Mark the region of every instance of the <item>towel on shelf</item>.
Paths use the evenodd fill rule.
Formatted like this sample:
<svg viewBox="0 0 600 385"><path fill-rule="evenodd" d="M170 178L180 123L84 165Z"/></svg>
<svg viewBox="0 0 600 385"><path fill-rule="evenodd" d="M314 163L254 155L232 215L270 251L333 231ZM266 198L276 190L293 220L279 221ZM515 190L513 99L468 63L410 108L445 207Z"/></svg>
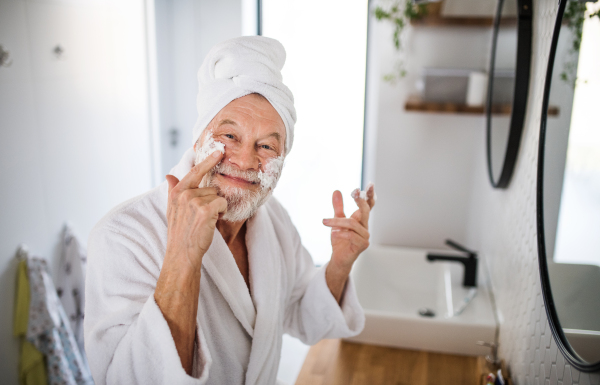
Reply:
<svg viewBox="0 0 600 385"><path fill-rule="evenodd" d="M47 385L46 365L43 354L33 345L25 339L27 331L29 318L30 292L30 286L27 271L27 263L24 258L18 263L17 274L17 291L15 303L15 307L13 331L14 335L21 338L21 350L19 360L19 385Z"/></svg>
<svg viewBox="0 0 600 385"><path fill-rule="evenodd" d="M287 333L311 345L324 338L342 338L357 335L364 327L364 314L356 296L353 281L349 278L340 307L329 290L325 277L326 266L317 269L284 208L272 196L247 223L246 239L248 253L250 292L227 245L217 229L207 254L203 256L193 376L188 376L182 367L169 326L154 299L154 291L161 271L167 243L167 208L168 186L166 181L156 188L116 207L97 224L89 237L86 288L86 307L84 323L86 348L90 365L96 384L244 384L248 385L275 384L280 357L283 333ZM193 167L193 156L185 156L171 174L180 179Z"/></svg>
<svg viewBox="0 0 600 385"><path fill-rule="evenodd" d="M197 97L197 108L199 116L193 130L193 145L197 140L203 131L218 112L233 100L252 93L258 93L265 97L277 111L285 125L286 131L286 141L285 146L287 155L291 149L293 141L296 118L293 95L289 89L282 81L281 71L286 59L286 53L282 44L274 39L261 36L244 36L224 41L216 45L209 51L198 72L199 91Z"/></svg>
<svg viewBox="0 0 600 385"><path fill-rule="evenodd" d="M27 264L31 296L29 308L29 321L26 335L28 341L32 343L39 351L45 355L47 364L48 384L52 385L65 384L70 385L93 384L89 370L83 360L72 332L68 318L57 295L55 287L49 274L46 261L35 257L27 257Z"/></svg>
<svg viewBox="0 0 600 385"><path fill-rule="evenodd" d="M71 226L68 223L64 228L62 240L62 251L57 279L57 292L69 321L80 351L85 361L83 330L83 324L85 297L84 298L85 286L85 276L86 254L85 248L80 240L75 234Z"/></svg>

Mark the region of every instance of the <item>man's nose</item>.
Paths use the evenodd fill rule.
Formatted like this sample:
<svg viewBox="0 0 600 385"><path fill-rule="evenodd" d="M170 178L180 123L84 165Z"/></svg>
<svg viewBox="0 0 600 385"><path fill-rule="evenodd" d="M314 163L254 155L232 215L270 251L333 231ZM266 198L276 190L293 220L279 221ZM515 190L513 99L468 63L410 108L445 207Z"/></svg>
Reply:
<svg viewBox="0 0 600 385"><path fill-rule="evenodd" d="M225 157L230 163L235 165L241 170L254 170L258 171L260 162L259 158L253 145L249 144L247 145L243 145L234 150L229 153L226 152Z"/></svg>

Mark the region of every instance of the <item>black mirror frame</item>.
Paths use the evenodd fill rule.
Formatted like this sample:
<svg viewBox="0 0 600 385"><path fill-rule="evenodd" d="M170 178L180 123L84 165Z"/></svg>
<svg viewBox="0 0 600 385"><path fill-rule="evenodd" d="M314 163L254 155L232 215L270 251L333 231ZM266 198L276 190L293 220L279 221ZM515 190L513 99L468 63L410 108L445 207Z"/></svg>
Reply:
<svg viewBox="0 0 600 385"><path fill-rule="evenodd" d="M520 145L528 98L531 58L532 36L532 0L517 0L518 10L517 26L518 30L517 45L517 56L514 93L509 135L501 173L498 181L494 179L492 167L491 142L491 109L496 51L498 32L500 24L502 7L505 0L498 0L498 4L494 24L486 104L487 150L488 175L493 188L505 188L509 185L514 169Z"/></svg>
<svg viewBox="0 0 600 385"><path fill-rule="evenodd" d="M553 300L547 263L548 259L546 252L545 241L543 206L544 159L545 149L546 129L551 83L557 44L561 28L564 11L568 0L560 0L551 43L545 80L542 107L540 131L539 138L536 198L537 211L536 215L537 229L538 257L542 291L548 321L553 336L560 351L570 365L583 372L593 372L600 371L600 361L595 363L589 363L584 360L573 350L566 337L560 324L555 304Z"/></svg>

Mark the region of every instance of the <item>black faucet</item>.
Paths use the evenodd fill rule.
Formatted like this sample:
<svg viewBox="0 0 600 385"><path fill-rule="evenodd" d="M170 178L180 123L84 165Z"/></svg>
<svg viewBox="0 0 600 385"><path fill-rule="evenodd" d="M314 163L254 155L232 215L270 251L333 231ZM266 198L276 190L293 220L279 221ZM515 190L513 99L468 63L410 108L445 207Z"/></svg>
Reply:
<svg viewBox="0 0 600 385"><path fill-rule="evenodd" d="M438 260L458 262L462 263L464 266L463 286L468 287L477 287L477 253L472 251L457 243L449 239L445 241L447 245L459 251L467 253L468 257L462 257L453 255L449 255L427 254L427 259L431 262Z"/></svg>

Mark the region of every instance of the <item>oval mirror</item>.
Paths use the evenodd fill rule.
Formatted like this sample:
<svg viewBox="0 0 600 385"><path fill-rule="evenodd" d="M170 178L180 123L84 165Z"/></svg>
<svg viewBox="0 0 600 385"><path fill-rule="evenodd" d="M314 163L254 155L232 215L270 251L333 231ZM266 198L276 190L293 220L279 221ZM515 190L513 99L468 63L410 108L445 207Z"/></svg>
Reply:
<svg viewBox="0 0 600 385"><path fill-rule="evenodd" d="M558 347L571 365L582 371L600 371L600 121L598 117L600 88L600 3L561 0L552 38L543 99L538 159L537 204L538 250L543 296L550 326Z"/></svg>
<svg viewBox="0 0 600 385"><path fill-rule="evenodd" d="M493 187L504 188L508 186L515 164L520 143L527 102L530 68L532 32L532 7L531 0L498 0L493 33L486 108L487 132L487 149L488 173Z"/></svg>

